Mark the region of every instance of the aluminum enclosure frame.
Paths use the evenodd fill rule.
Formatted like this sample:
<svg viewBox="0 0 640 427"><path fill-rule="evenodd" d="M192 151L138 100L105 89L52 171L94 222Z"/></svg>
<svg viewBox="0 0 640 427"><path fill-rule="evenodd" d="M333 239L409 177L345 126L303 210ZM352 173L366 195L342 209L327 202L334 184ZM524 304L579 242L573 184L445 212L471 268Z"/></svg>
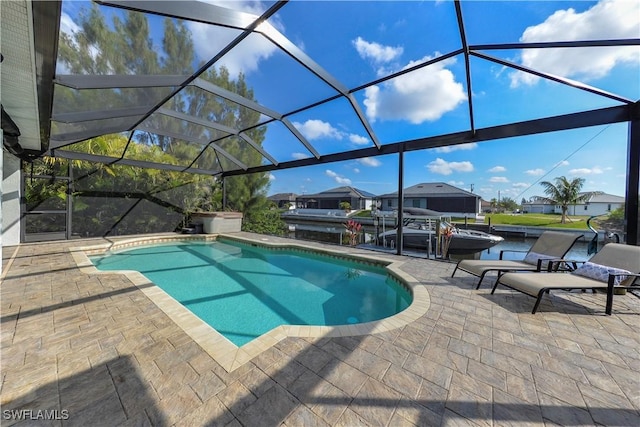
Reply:
<svg viewBox="0 0 640 427"><path fill-rule="evenodd" d="M187 2L114 1L95 1L102 5L222 26L239 30L238 36L190 76L59 76L54 80L55 64L48 60L40 71L38 93L43 153L57 157L212 175L222 179L231 176L309 166L382 155L395 154L446 146L625 122L629 123L626 194L626 230L628 244L640 244L640 235L638 214L640 154L640 101L628 99L569 79L557 77L488 55L486 51L517 49L537 49L606 46L640 46L640 39L566 41L534 43L469 44L464 25L463 4L458 0L454 4L462 47L426 62L350 89L346 87L268 23L268 19L289 2L277 1L260 16L199 2ZM257 150L271 164L249 167L237 159L229 159L240 168L231 170L205 170L194 167L197 157L186 167L124 158L124 153L120 158L65 150L66 145L104 134L88 131L68 135L68 139L50 141L51 120L73 123L116 117L132 117L132 124L125 128L115 127L103 130L110 132L128 132L130 139L136 130L144 130L143 122L153 114L169 114L162 105L188 86L196 87L262 113L270 119L260 125L280 121L312 156L301 160L277 162L272 155L250 139L246 133L252 129L233 129L229 136L238 137ZM382 145L354 97L355 92L458 55L464 56L468 100L469 130ZM258 32L335 91L335 95L295 110L286 112L273 111L252 101L222 90L198 77L246 38ZM469 60L472 56L594 94L622 104L617 106L476 129ZM373 147L323 155L296 129L288 118L294 114L334 100L342 97L348 102L372 141ZM169 95L153 105L128 109L52 115L54 84L79 88L81 83L86 87L144 87L175 86ZM50 31L59 28L60 2L34 2L35 44L50 58L57 49L57 37L45 37L38 32L40 28ZM202 152L210 147L225 155L217 140L204 141ZM190 119L173 114L176 118L202 125L195 117ZM229 130L211 123L212 128L225 132Z"/></svg>

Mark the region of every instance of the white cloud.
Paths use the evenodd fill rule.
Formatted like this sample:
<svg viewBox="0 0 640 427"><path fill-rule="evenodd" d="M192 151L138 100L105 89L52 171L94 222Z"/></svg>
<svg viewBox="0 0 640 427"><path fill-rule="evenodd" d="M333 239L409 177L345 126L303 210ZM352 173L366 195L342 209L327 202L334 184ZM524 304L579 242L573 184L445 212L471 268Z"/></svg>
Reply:
<svg viewBox="0 0 640 427"><path fill-rule="evenodd" d="M449 175L454 172L470 172L474 170L473 166L470 162L466 161L462 162L447 162L441 158L437 158L436 160L429 163L426 167L433 173L445 175Z"/></svg>
<svg viewBox="0 0 640 427"><path fill-rule="evenodd" d="M371 142L368 138L355 134L351 134L342 131L334 127L329 123L316 119L310 119L303 123L297 122L293 122L293 125L309 140L327 139L332 138L336 140L342 140L346 138L355 145L367 145Z"/></svg>
<svg viewBox="0 0 640 427"><path fill-rule="evenodd" d="M514 183L513 182L512 187L519 188L526 188L530 186L530 184L529 183L519 182L518 183Z"/></svg>
<svg viewBox="0 0 640 427"><path fill-rule="evenodd" d="M558 162L554 165L554 169L556 167L565 166L569 165L569 162L567 160L563 160L559 162Z"/></svg>
<svg viewBox="0 0 640 427"><path fill-rule="evenodd" d="M604 170L599 167L595 166L597 167L589 168L581 168L571 169L568 174L575 175L585 175L600 174L604 173Z"/></svg>
<svg viewBox="0 0 640 427"><path fill-rule="evenodd" d="M557 10L542 23L535 26L528 27L520 38L522 42L566 41L604 39L625 39L638 37L638 21L640 14L640 2L633 0L602 0L588 10L578 13L573 9ZM524 50L521 55L521 62L524 66L556 75L587 80L592 80L605 76L617 65L623 63L639 64L640 60L638 46L633 47L608 47L549 49L532 49ZM539 78L523 72L513 72L511 76L511 83L514 87L522 83L533 85Z"/></svg>
<svg viewBox="0 0 640 427"><path fill-rule="evenodd" d="M371 157L366 157L362 158L355 160L364 166L375 167L381 166L381 162L375 158Z"/></svg>
<svg viewBox="0 0 640 427"><path fill-rule="evenodd" d="M506 183L510 182L507 177L495 176L489 179L489 182L496 183Z"/></svg>
<svg viewBox="0 0 640 427"><path fill-rule="evenodd" d="M448 181L448 184L459 187L461 187L465 184L464 183L463 181L455 181L451 180L453 181Z"/></svg>
<svg viewBox="0 0 640 427"><path fill-rule="evenodd" d="M477 148L478 144L476 143L467 143L465 144L461 144L448 146L438 147L434 149L435 152L442 153L449 153L454 151L467 150L472 150L476 148Z"/></svg>
<svg viewBox="0 0 640 427"><path fill-rule="evenodd" d="M355 173L360 173L360 169L358 168L354 168L353 171Z"/></svg>
<svg viewBox="0 0 640 427"><path fill-rule="evenodd" d="M519 191L511 188L507 188L500 190L500 193L501 197L514 197L518 195Z"/></svg>
<svg viewBox="0 0 640 427"><path fill-rule="evenodd" d="M73 20L68 14L63 12L60 19L60 32L70 35L72 35L80 31L80 28Z"/></svg>
<svg viewBox="0 0 640 427"><path fill-rule="evenodd" d="M227 0L200 0L200 1L225 8L243 12L259 16L266 10L266 5L258 0L237 0L230 2Z"/></svg>
<svg viewBox="0 0 640 427"><path fill-rule="evenodd" d="M298 160L307 158L311 157L311 155L307 153L294 152L291 156L295 159Z"/></svg>
<svg viewBox="0 0 640 427"><path fill-rule="evenodd" d="M534 169L526 170L525 173L526 174L534 176L542 176L545 172L545 170L538 168L536 169Z"/></svg>
<svg viewBox="0 0 640 427"><path fill-rule="evenodd" d="M78 25L75 22L68 14L63 12L61 15L60 24L60 32L66 34L72 47L78 49L79 47L75 41L75 37L78 32L82 31L82 28ZM56 72L59 74L69 74L71 73L67 63L63 61L58 61L56 65ZM92 59L96 60L101 54L101 50L94 44L88 46L88 53Z"/></svg>
<svg viewBox="0 0 640 427"><path fill-rule="evenodd" d="M270 181L272 181L276 180L276 177L272 174L270 172L269 176L268 176Z"/></svg>
<svg viewBox="0 0 640 427"><path fill-rule="evenodd" d="M331 170L326 170L325 173L328 176L332 178L338 183L342 185L351 185L351 180L340 175Z"/></svg>
<svg viewBox="0 0 640 427"><path fill-rule="evenodd" d="M293 122L293 124L308 140L314 140L328 138L334 138L340 140L343 138L343 134L329 123L320 120L312 119L303 123L297 122Z"/></svg>
<svg viewBox="0 0 640 427"><path fill-rule="evenodd" d="M232 78L236 78L239 72L249 74L253 71L257 70L260 62L270 57L277 51L277 47L264 37L258 34L252 34L241 43L233 49L217 62L216 66L225 65L229 71ZM215 56L222 48L226 46L237 36L237 32L222 27L194 22L187 22L187 26L191 32L195 50L201 60L207 61ZM204 1L221 7L228 8L252 14L257 17L265 11L267 6L259 1L226 1L204 0ZM284 27L278 17L274 17L268 21L274 29L284 32ZM268 29L268 25L260 29Z"/></svg>
<svg viewBox="0 0 640 427"><path fill-rule="evenodd" d="M368 145L371 141L366 137L360 135L354 134L349 134L349 141L356 145Z"/></svg>
<svg viewBox="0 0 640 427"><path fill-rule="evenodd" d="M403 54L403 47L398 47L384 46L375 42L368 42L359 37L351 42L353 44L361 58L366 59L371 59L376 63L383 63L392 61Z"/></svg>
<svg viewBox="0 0 640 427"><path fill-rule="evenodd" d="M492 168L487 171L493 173L505 172L506 170L506 168L502 166L496 166Z"/></svg>
<svg viewBox="0 0 640 427"><path fill-rule="evenodd" d="M494 192L494 188L491 186L485 186L479 189L480 192L486 194L492 193Z"/></svg>
<svg viewBox="0 0 640 427"><path fill-rule="evenodd" d="M276 46L265 38L256 34L252 34L241 43L221 58L216 64L217 67L224 65L229 71L231 77L235 79L241 71L246 75L258 69L260 62L265 60L272 56L277 50ZM207 61L215 56L219 51L230 43L237 34L234 32L230 34L228 29L211 25L189 22L187 25L192 34L195 51L203 61Z"/></svg>
<svg viewBox="0 0 640 427"><path fill-rule="evenodd" d="M372 123L378 120L403 120L415 124L420 124L426 121L435 121L447 112L451 111L466 99L466 94L461 83L456 82L454 75L446 66L455 62L455 59L448 59L411 73L403 75L380 85L371 86L365 89L365 99L366 115ZM427 56L420 60L411 62L404 67L405 69L433 59Z"/></svg>

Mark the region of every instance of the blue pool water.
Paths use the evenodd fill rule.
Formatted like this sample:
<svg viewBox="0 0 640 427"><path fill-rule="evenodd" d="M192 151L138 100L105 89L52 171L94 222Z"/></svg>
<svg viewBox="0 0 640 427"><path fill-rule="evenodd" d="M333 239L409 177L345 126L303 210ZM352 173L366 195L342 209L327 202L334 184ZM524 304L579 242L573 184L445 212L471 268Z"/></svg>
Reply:
<svg viewBox="0 0 640 427"><path fill-rule="evenodd" d="M409 293L387 274L384 269L346 260L337 260L325 256L288 250L274 250L228 241L218 241L207 243L187 243L149 246L90 258L99 270L137 270L239 347L279 325L335 325L364 322L382 319L404 310L412 302Z"/></svg>

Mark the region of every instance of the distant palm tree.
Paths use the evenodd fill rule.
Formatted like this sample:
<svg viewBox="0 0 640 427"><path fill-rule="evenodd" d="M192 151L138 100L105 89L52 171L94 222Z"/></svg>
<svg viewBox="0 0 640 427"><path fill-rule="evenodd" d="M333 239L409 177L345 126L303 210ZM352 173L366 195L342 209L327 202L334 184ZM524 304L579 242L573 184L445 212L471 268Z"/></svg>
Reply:
<svg viewBox="0 0 640 427"><path fill-rule="evenodd" d="M490 201L490 206L493 212L495 212L496 211L498 206L498 202L496 198L492 198Z"/></svg>
<svg viewBox="0 0 640 427"><path fill-rule="evenodd" d="M561 223L564 224L568 218L567 213L569 205L573 205L586 200L590 197L591 193L586 193L580 194L580 191L585 181L585 178L575 178L569 181L566 177L563 176L555 178L555 184L548 181L544 181L540 183L544 188L544 192L549 197L545 198L540 198L546 201L561 206L562 212Z"/></svg>

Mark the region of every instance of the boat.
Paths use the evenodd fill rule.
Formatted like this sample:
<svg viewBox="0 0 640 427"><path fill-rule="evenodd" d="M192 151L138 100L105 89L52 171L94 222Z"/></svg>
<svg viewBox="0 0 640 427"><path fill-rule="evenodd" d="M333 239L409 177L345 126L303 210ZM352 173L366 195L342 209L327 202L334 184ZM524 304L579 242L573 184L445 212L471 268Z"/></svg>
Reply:
<svg viewBox="0 0 640 427"><path fill-rule="evenodd" d="M504 240L502 237L476 230L462 229L455 227L451 227L452 234L448 249L448 254L470 254L480 252L490 248L498 244ZM417 224L413 223L403 227L403 247L426 250L433 252L436 247L436 233L422 224ZM378 235L378 241L386 246L392 247L396 247L397 229L393 229Z"/></svg>
<svg viewBox="0 0 640 427"><path fill-rule="evenodd" d="M498 244L504 240L503 237L476 230L464 229L455 228L449 246L448 252L451 254L470 254L480 252L490 248Z"/></svg>
<svg viewBox="0 0 640 427"><path fill-rule="evenodd" d="M404 218L403 235L403 248L410 248L426 250L431 253L435 252L437 246L436 242L437 236L436 227L440 226L440 236L446 230L452 232L447 252L452 255L473 254L490 248L504 241L503 237L476 230L462 229L454 226L445 218L433 211L429 211L427 215L416 215L424 212L417 212L422 210L409 208L402 211L408 215ZM378 243L388 247L396 247L397 229L392 229L378 234Z"/></svg>

